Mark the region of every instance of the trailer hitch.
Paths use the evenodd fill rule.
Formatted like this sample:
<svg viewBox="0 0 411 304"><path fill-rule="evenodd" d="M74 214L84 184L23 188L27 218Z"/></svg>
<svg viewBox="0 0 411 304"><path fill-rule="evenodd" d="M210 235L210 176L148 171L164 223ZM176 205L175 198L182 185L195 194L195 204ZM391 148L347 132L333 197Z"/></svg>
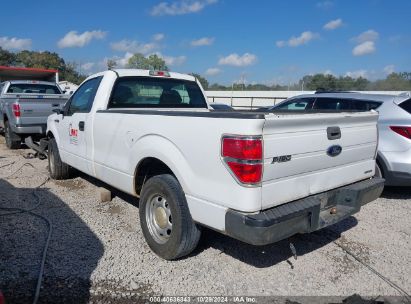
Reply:
<svg viewBox="0 0 411 304"><path fill-rule="evenodd" d="M28 154L32 156L29 156L30 158L37 157L40 159L46 159L47 157L48 138L44 138L40 139L39 143L34 142L31 136L28 137L24 139L26 140L24 141L26 145L27 146L36 152L37 153L30 153Z"/></svg>

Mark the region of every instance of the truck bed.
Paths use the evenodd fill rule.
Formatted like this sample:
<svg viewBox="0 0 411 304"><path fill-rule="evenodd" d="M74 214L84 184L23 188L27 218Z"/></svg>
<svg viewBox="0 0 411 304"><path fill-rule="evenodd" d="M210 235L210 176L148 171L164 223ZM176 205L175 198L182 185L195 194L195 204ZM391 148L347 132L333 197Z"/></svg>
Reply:
<svg viewBox="0 0 411 304"><path fill-rule="evenodd" d="M95 121L95 132L104 127L106 131L104 138L95 137L96 143L95 160L103 166L111 166L117 170L129 171L128 164L118 159L125 149L130 149L122 139L126 133L138 142L143 134L147 133L166 138L181 149L196 178L206 179L205 184L211 182L214 186L212 194L203 193L205 197L215 195L214 201L221 200L231 208L250 212L269 208L310 195L319 193L372 177L374 173L375 155L377 143L377 134L376 123L378 115L376 112L349 112L285 114L268 113L249 111L170 110L130 109L97 110ZM245 191L240 185L238 193L228 193L220 175L225 174L232 184L232 178L223 166L210 173L210 168L216 165L215 156L220 156L220 140L222 131L227 134L239 134L262 135L264 143L264 168L258 207L236 197L253 191ZM341 137L331 140L327 138L327 128L339 126ZM156 119L158 122L158 116L169 117L161 120L165 127L157 126L155 131L143 126ZM327 150L332 146L342 147L341 155L334 157L327 155ZM188 188L197 188L191 193L201 193L207 190L195 186L187 182ZM189 137L192 147L197 147L194 153L188 153L191 149L184 140ZM274 158L287 156L290 160L273 162ZM239 127L241 119L250 127L243 129ZM173 122L173 128L167 127L167 121ZM102 155L103 151L110 151L110 155ZM128 118L138 114L141 118ZM201 138L195 135L201 133ZM174 133L175 128L180 132ZM110 122L106 121L110 116ZM123 182L118 180L119 185Z"/></svg>

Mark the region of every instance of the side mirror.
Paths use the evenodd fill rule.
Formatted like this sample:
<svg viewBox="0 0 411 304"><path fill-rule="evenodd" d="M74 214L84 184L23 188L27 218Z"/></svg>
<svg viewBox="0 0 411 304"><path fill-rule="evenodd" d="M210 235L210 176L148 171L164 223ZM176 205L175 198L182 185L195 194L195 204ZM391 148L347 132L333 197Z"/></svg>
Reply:
<svg viewBox="0 0 411 304"><path fill-rule="evenodd" d="M58 108L57 109L53 109L52 111L57 114L60 115L60 114L64 114L64 111L62 109Z"/></svg>

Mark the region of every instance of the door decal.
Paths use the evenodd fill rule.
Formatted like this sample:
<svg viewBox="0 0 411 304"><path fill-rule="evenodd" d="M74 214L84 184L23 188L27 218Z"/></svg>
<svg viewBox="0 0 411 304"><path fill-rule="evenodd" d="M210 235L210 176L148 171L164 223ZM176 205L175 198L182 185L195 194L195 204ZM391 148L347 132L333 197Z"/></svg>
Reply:
<svg viewBox="0 0 411 304"><path fill-rule="evenodd" d="M71 123L70 122L69 128L69 132L70 144L77 145L78 145L78 129L73 128Z"/></svg>

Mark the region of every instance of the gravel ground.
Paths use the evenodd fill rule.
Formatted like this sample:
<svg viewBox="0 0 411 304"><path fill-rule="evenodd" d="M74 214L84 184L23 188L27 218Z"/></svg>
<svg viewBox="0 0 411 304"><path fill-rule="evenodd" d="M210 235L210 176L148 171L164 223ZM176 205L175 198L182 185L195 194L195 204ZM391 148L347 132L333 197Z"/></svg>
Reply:
<svg viewBox="0 0 411 304"><path fill-rule="evenodd" d="M298 253L297 261L292 257L288 240L262 247L254 247L205 229L198 249L187 258L171 262L165 261L154 255L146 244L139 226L138 200L116 191L115 198L110 203L100 203L98 189L101 183L89 177L79 174L66 181L47 181L45 185L34 191L48 177L46 160L23 158L31 150L25 149L14 151L7 150L4 144L4 137L0 138L0 207L30 208L36 202L35 193L41 198L41 204L34 212L46 217L52 222L53 230L47 257L40 299L42 303L68 302L77 303L137 303L153 295L182 296L195 295L257 296L270 295L290 297L295 296L340 296L347 297L354 294L365 296L401 296L399 292L336 245L333 240L347 248L366 263L410 294L411 290L411 223L410 218L411 188L387 188L380 199L363 207L360 213L338 224L312 234L295 236L291 239ZM47 231L45 221L27 214L0 216L0 288L10 302L29 303L32 299ZM27 161L35 167L25 166L14 175L7 177Z"/></svg>

